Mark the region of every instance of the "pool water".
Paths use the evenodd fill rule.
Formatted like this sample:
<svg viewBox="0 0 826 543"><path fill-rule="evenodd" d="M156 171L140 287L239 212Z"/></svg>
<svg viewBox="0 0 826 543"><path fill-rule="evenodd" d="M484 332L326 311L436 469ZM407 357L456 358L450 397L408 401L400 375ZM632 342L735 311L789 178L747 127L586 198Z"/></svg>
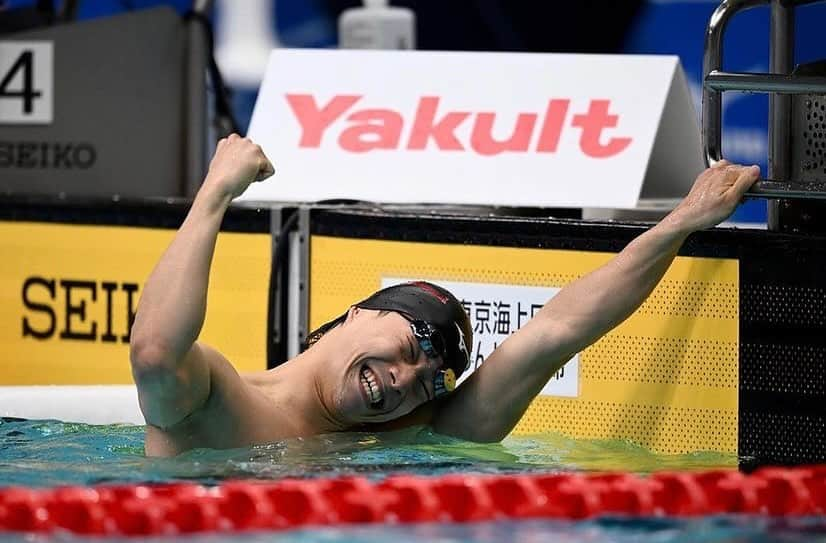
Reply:
<svg viewBox="0 0 826 543"><path fill-rule="evenodd" d="M148 458L143 455L144 428L132 425L91 425L45 420L20 420L0 418L0 485L51 486L69 484L96 484L110 482L155 482L175 480L191 480L207 483L233 478L329 477L358 474L377 479L398 472L433 475L455 472L494 473L576 470L619 470L641 472L668 469L702 469L737 466L736 455L709 452L675 455L659 455L624 440L576 440L552 433L523 437L508 437L502 443L479 444L440 435L422 427L387 433L343 433L288 440L254 447L226 450L194 450L172 459Z"/></svg>
<svg viewBox="0 0 826 543"><path fill-rule="evenodd" d="M675 455L656 454L630 442L619 440L576 440L552 433L524 437L514 436L494 444L477 444L443 436L422 428L382 434L362 433L332 434L225 451L195 450L170 460L143 457L144 428L127 424L99 426L46 420L0 419L0 485L47 486L117 482L153 482L189 480L208 484L234 478L330 477L357 474L374 479L401 472L432 476L448 473L495 473L618 470L644 472L667 469L706 469L737 466L735 455L710 452ZM254 543L274 540L301 543L313 541L336 542L352 541L401 543L495 541L680 543L687 542L795 542L826 541L826 520L821 518L793 519L729 516L692 519L651 518L647 519L603 518L576 522L564 521L492 522L473 524L429 524L394 526L362 525L305 529L288 532L239 534L207 534L173 538L149 538L154 542L175 541L222 543ZM43 541L102 541L68 534L32 535L0 532L0 543Z"/></svg>
<svg viewBox="0 0 826 543"><path fill-rule="evenodd" d="M668 519L634 519L608 518L577 522L563 521L529 521L515 522L505 521L471 524L427 524L396 526L360 526L324 527L287 532L236 534L201 534L173 537L131 538L85 538L64 534L53 536L33 536L0 532L0 543L81 543L143 542L158 543L262 543L276 541L280 543L389 543L451 543L455 542L504 543L572 543L577 542L604 543L809 543L826 541L826 523L821 519L780 519L708 517L688 520Z"/></svg>

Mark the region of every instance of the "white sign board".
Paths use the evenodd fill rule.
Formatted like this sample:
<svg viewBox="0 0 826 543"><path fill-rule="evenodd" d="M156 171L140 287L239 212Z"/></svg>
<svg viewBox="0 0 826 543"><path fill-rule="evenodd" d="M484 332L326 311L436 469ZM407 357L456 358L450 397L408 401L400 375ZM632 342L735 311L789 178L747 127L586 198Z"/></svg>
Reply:
<svg viewBox="0 0 826 543"><path fill-rule="evenodd" d="M668 184L682 196L702 166L698 123L677 56L642 56L342 50L277 50L273 51L257 100L248 135L261 146L276 166L275 179L251 185L242 200L313 201L341 198L397 203L437 203L527 206L635 208L641 196L672 197L667 191L642 189L655 147L661 155L657 176L646 184ZM664 117L670 124L661 130Z"/></svg>
<svg viewBox="0 0 826 543"><path fill-rule="evenodd" d="M45 41L0 41L0 124L50 124L53 118L53 43Z"/></svg>
<svg viewBox="0 0 826 543"><path fill-rule="evenodd" d="M470 375L504 341L506 337L520 328L551 298L559 292L559 288L464 282L431 281L452 293L462 304L470 318L473 329L473 344L471 348L471 362L469 370L459 378L460 383ZM552 396L577 397L579 393L579 352L545 384L540 394ZM382 288L417 279L389 278L382 278Z"/></svg>

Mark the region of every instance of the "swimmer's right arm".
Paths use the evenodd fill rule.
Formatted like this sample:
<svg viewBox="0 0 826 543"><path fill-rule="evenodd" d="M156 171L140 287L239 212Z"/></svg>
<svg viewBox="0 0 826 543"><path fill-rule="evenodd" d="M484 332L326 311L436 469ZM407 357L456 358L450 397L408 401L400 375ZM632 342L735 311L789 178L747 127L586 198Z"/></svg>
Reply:
<svg viewBox="0 0 826 543"><path fill-rule="evenodd" d="M177 234L154 268L143 289L131 333L130 356L133 376L138 388L139 401L147 423L164 429L172 426L203 405L210 392L210 367L216 360L225 360L218 352L196 342L204 321L210 267L222 219L233 198L241 194L251 182L269 177L274 170L259 146L234 134L219 142L206 178Z"/></svg>
<svg viewBox="0 0 826 543"><path fill-rule="evenodd" d="M716 225L731 214L742 197L759 176L759 167L748 168L721 161L699 175L688 195L665 219L633 240L615 257L582 277L572 281L546 303L536 316L504 341L477 370L438 406L432 420L433 427L438 432L476 441L499 441L510 432L548 381L574 354L583 350L622 322L642 304L667 271L684 240L693 232Z"/></svg>

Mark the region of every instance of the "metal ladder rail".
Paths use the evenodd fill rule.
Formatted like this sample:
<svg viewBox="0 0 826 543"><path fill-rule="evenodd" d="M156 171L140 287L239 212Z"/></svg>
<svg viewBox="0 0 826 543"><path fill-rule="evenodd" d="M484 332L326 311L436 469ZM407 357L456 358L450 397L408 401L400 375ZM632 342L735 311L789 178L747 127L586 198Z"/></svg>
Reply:
<svg viewBox="0 0 826 543"><path fill-rule="evenodd" d="M709 166L722 159L722 93L726 91L757 92L770 93L769 162L768 177L758 181L748 194L755 197L778 199L798 198L809 199L826 199L826 179L817 183L801 183L788 180L788 152L790 107L788 95L795 94L826 93L826 77L799 76L789 73L793 67L794 11L796 6L821 2L825 0L724 0L712 14L707 29L703 62L702 135L705 161ZM763 5L771 5L771 28L770 61L772 73L744 73L726 72L722 70L722 48L724 31L735 13Z"/></svg>

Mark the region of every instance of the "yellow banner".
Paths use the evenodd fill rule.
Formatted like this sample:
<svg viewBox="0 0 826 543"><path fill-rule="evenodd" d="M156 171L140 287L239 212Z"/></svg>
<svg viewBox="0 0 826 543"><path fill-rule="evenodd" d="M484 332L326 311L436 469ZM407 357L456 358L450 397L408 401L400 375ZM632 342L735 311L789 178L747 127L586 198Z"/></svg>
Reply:
<svg viewBox="0 0 826 543"><path fill-rule="evenodd" d="M621 325L585 351L579 357L578 397L538 396L515 430L518 434L559 431L576 438L618 438L631 440L659 452L674 453L703 450L737 453L739 288L737 260L688 257L678 257L647 301ZM311 243L310 308L311 329L343 313L349 305L363 299L381 287L382 278L402 277L429 280L485 284L560 287L600 266L614 256L609 253L371 240L312 236Z"/></svg>
<svg viewBox="0 0 826 543"><path fill-rule="evenodd" d="M0 343L2 362L0 366L0 385L101 384L123 384L132 382L128 354L128 330L145 280L174 235L174 230L127 227L72 225L48 223L0 222ZM219 234L210 280L207 317L200 339L224 353L241 372L266 369L266 332L270 258L270 234L226 233Z"/></svg>

